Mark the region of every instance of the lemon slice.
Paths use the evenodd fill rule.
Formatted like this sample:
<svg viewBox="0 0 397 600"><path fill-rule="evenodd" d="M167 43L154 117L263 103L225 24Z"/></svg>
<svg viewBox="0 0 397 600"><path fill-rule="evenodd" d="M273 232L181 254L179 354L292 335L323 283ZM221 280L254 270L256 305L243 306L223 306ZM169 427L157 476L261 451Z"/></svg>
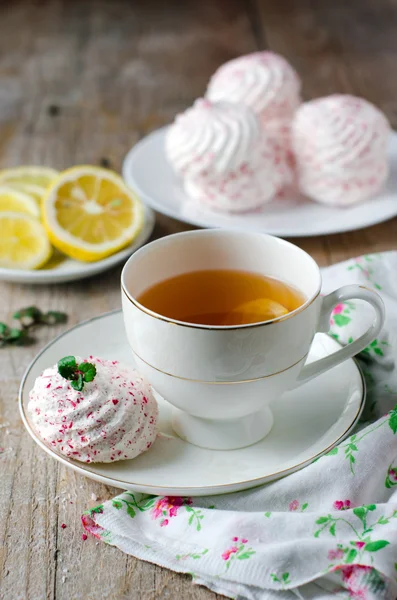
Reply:
<svg viewBox="0 0 397 600"><path fill-rule="evenodd" d="M47 261L51 255L51 247L44 228L42 224L36 219L27 214L12 212L0 212L0 267L19 269L37 269Z"/></svg>
<svg viewBox="0 0 397 600"><path fill-rule="evenodd" d="M143 204L126 185L120 176L110 170L92 166L82 165L63 171L52 184L48 190L43 201L43 221L51 241L55 247L70 257L82 261L92 262L107 257L129 244L141 231L143 224Z"/></svg>
<svg viewBox="0 0 397 600"><path fill-rule="evenodd" d="M255 300L249 301L238 306L229 312L225 320L225 325L236 325L250 323L255 323L269 320L277 318L286 314L289 312L283 305L269 298L260 298Z"/></svg>
<svg viewBox="0 0 397 600"><path fill-rule="evenodd" d="M0 211L24 213L28 214L39 219L40 214L40 210L35 200L29 195L8 186L4 186L0 185Z"/></svg>
<svg viewBox="0 0 397 600"><path fill-rule="evenodd" d="M45 192L50 184L59 174L55 169L39 166L22 166L8 169L0 170L0 185L7 185L17 190L32 195L40 203Z"/></svg>

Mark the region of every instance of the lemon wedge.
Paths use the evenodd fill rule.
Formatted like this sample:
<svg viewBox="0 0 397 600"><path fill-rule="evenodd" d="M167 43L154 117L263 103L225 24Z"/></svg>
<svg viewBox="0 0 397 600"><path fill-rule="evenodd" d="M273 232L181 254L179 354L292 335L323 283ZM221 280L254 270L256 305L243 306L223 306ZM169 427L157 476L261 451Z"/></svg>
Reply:
<svg viewBox="0 0 397 600"><path fill-rule="evenodd" d="M142 229L144 219L143 204L126 185L120 176L110 170L88 165L81 165L62 172L49 187L43 201L42 208L44 225L54 246L68 256L77 260L89 262L100 260L116 252L131 243Z"/></svg>
<svg viewBox="0 0 397 600"><path fill-rule="evenodd" d="M2 212L6 211L11 212L25 213L34 217L39 218L40 214L40 210L38 205L34 199L29 195L8 186L4 186L0 185L0 211Z"/></svg>
<svg viewBox="0 0 397 600"><path fill-rule="evenodd" d="M38 219L26 214L14 212L0 212L0 267L19 269L36 269L42 266L51 256L51 247L44 228Z"/></svg>
<svg viewBox="0 0 397 600"><path fill-rule="evenodd" d="M24 193L29 194L34 197L37 202L41 202L42 197L50 184L59 174L56 170L48 167L38 166L20 166L12 168L0 170L0 185L6 185Z"/></svg>
<svg viewBox="0 0 397 600"><path fill-rule="evenodd" d="M224 325L237 325L249 323L255 323L274 319L282 316L288 313L288 309L279 303L269 298L259 298L242 304L230 311L225 319Z"/></svg>

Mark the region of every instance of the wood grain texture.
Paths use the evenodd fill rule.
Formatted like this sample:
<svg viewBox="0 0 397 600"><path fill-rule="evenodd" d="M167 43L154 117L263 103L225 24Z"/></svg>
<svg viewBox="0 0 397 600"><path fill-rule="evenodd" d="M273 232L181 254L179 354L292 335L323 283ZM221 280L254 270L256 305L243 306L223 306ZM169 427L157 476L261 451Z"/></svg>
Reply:
<svg viewBox="0 0 397 600"><path fill-rule="evenodd" d="M209 76L223 61L265 46L286 55L302 76L306 98L338 91L361 94L381 107L397 128L397 83L393 69L397 56L397 0L301 1L187 0L138 0L40 0L30 1L10 0L0 3L0 167L28 163L46 164L60 169L78 163L100 164L105 160L118 171L124 154L143 135L168 121L204 91ZM83 542L79 515L92 504L91 494L104 501L117 491L76 475L46 456L23 430L17 409L18 385L26 366L40 348L63 328L40 329L36 346L0 351L0 600L145 600L173 598L207 600L221 597L192 585L189 578L137 560L90 538ZM84 282L41 287L0 284L0 320L9 320L14 309L31 304L66 311L70 317L69 325L120 306L119 287L120 267ZM360 232L295 241L323 266L361 253L396 248L397 219ZM154 237L190 228L185 225L159 215Z"/></svg>

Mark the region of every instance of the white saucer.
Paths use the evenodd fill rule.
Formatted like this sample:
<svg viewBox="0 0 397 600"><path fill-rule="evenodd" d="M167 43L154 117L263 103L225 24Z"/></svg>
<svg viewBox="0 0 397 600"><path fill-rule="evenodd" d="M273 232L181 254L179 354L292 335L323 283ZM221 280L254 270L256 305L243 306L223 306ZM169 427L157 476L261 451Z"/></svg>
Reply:
<svg viewBox="0 0 397 600"><path fill-rule="evenodd" d="M364 404L365 389L360 370L352 359L283 397L273 408L275 423L271 432L265 439L250 447L231 451L213 451L194 446L177 437L171 429L171 406L157 395L160 409L160 435L149 451L135 459L109 464L100 463L88 465L60 456L40 441L30 425L27 410L28 398L35 379L44 369L66 355L88 356L92 354L133 364L133 358L126 339L121 311L115 311L79 324L57 338L43 349L29 366L21 384L19 400L22 419L29 433L42 449L67 466L97 481L120 488L161 495L210 495L243 490L279 478L302 468L327 451L347 436L358 420ZM317 335L310 357L314 359L331 353L340 347L336 341L324 334Z"/></svg>
<svg viewBox="0 0 397 600"><path fill-rule="evenodd" d="M188 199L180 181L174 173L166 158L164 150L164 142L167 126L147 136L132 148L126 156L122 170L124 179L137 193L143 201L154 209L176 219L201 227L234 228L266 233L284 237L314 236L356 230L388 220L397 215L397 133L393 132L390 140L389 155L391 171L387 185L381 193L369 201L350 208L334 208L316 203L298 195L269 203L259 211L237 215L216 213L201 207Z"/></svg>
<svg viewBox="0 0 397 600"><path fill-rule="evenodd" d="M80 262L69 258L56 252L49 262L44 268L36 270L25 270L0 268L0 281L12 282L30 284L43 284L60 283L70 281L83 279L100 273L120 263L125 262L128 257L148 240L152 233L155 223L155 216L153 211L147 206L145 206L143 229L133 243L120 251L102 260L90 263Z"/></svg>

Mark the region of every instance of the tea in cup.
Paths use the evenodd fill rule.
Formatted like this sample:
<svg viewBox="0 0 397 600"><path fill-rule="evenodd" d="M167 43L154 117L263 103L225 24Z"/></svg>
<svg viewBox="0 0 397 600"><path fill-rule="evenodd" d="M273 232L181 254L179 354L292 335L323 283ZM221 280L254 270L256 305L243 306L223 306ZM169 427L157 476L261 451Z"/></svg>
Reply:
<svg viewBox="0 0 397 600"><path fill-rule="evenodd" d="M122 301L126 332L138 368L159 394L175 407L173 422L174 431L184 439L198 446L215 449L236 449L255 443L269 432L273 423L271 404L279 399L283 393L334 367L364 349L378 334L384 322L384 309L382 300L375 292L358 285L345 286L324 297L320 296L321 276L318 266L308 254L293 244L270 235L224 230L201 230L173 235L154 241L134 253L127 262L122 273ZM315 332L328 332L331 312L336 305L352 299L365 300L374 307L374 320L369 329L355 341L331 355L305 365Z"/></svg>
<svg viewBox="0 0 397 600"><path fill-rule="evenodd" d="M305 297L300 291L284 282L258 273L229 269L208 269L182 273L159 282L143 292L136 300L143 306L154 312L179 321L201 325L211 325L220 326L241 325L272 320L299 308L305 301Z"/></svg>

